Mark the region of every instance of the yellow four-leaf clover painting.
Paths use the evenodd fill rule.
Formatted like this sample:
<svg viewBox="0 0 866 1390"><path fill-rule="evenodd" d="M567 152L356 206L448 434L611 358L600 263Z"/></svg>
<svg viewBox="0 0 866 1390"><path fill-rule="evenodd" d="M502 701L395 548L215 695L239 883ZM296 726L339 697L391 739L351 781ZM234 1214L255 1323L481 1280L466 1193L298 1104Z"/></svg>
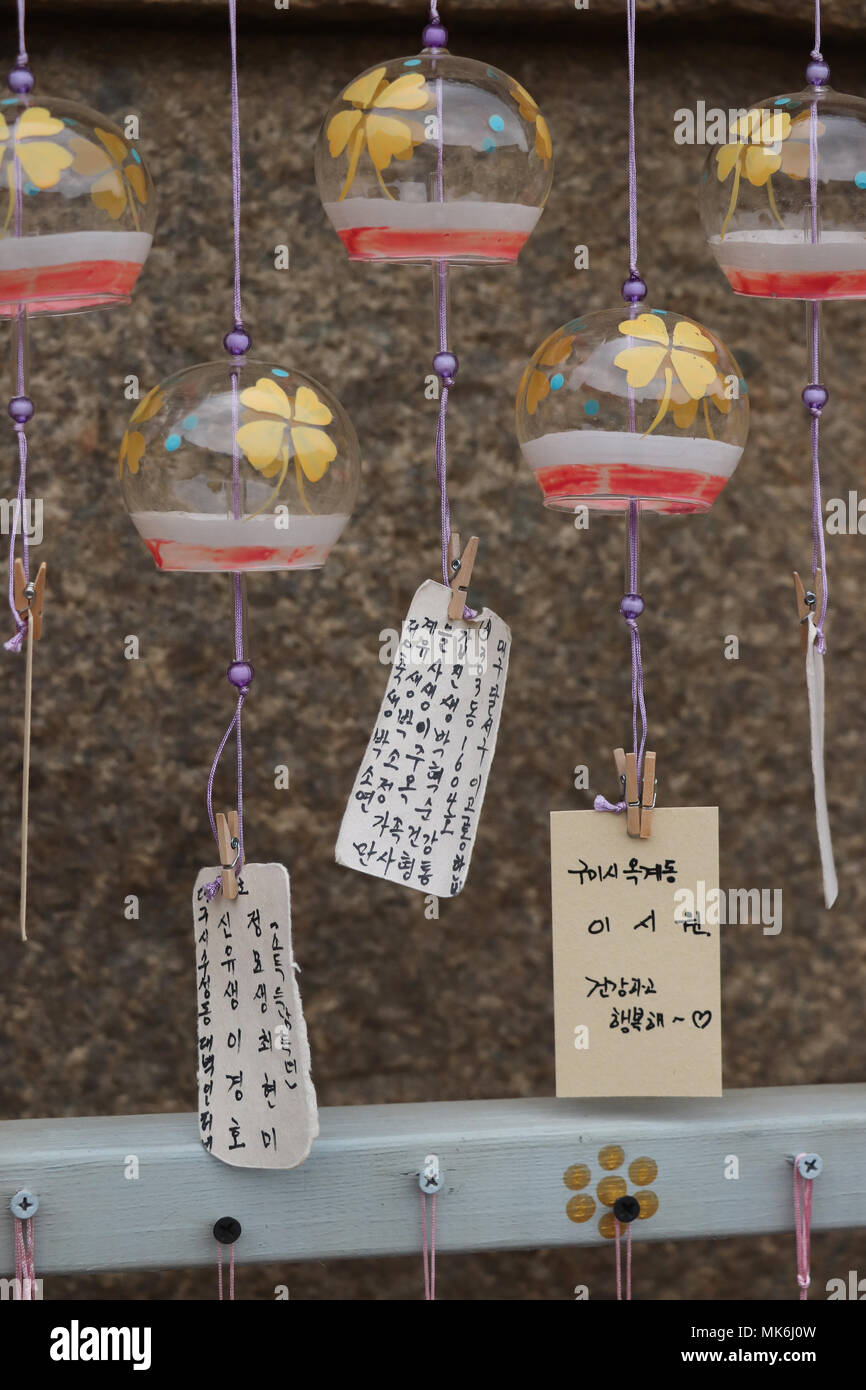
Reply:
<svg viewBox="0 0 866 1390"><path fill-rule="evenodd" d="M262 377L251 387L240 392L240 403L261 418L249 419L237 432L237 443L252 466L266 478L278 477L272 494L253 516L266 509L279 490L287 474L291 454L294 459L298 489L303 504L309 510L304 491L304 478L314 483L320 480L337 454L336 445L323 427L331 423L333 418L331 411L310 387L300 385L293 399L271 378Z"/></svg>
<svg viewBox="0 0 866 1390"><path fill-rule="evenodd" d="M414 147L424 139L424 130L416 124L384 113L389 110L416 111L428 105L430 99L425 77L420 74L405 74L390 82L385 77L386 68L381 66L352 82L343 92L341 99L350 104L351 109L339 112L329 122L327 132L330 154L336 158L346 151L348 158L348 173L338 200L343 200L352 186L362 152L367 149L379 183L387 196L392 197L382 178L382 171L388 167L392 159L409 159Z"/></svg>
<svg viewBox="0 0 866 1390"><path fill-rule="evenodd" d="M754 187L766 187L769 207L780 226L784 225L773 190L772 177L780 171L791 178L801 180L809 175L810 162L811 112L808 108L792 119L789 113L779 108L772 109L752 108L737 119L730 132L737 138L719 149L716 155L716 171L718 180L723 183L732 176L731 197L720 235L723 240L737 205L743 178ZM824 133L825 125L816 119L815 126L816 139Z"/></svg>
<svg viewBox="0 0 866 1390"><path fill-rule="evenodd" d="M708 431L713 437L705 402L711 396L722 413L728 413L732 402L725 397L722 379L719 374L716 349L711 339L696 325L687 321L676 322L672 335L660 314L643 313L619 323L618 332L636 341L635 345L624 348L614 357L614 364L625 371L628 385L636 390L644 389L658 376L664 381L657 412L645 434L651 433L663 419L672 405L674 420L678 427L685 428L693 422L699 401L704 400Z"/></svg>
<svg viewBox="0 0 866 1390"><path fill-rule="evenodd" d="M7 209L0 236L9 229L18 189L28 184L40 191L56 188L65 169L91 179L90 194L94 204L117 221L129 207L135 226L139 226L138 205L146 204L148 197L147 178L136 154L121 137L107 130L94 128L98 143L79 134L70 134L70 127L41 105L25 108L11 126L0 111L0 169L4 170L8 196Z"/></svg>

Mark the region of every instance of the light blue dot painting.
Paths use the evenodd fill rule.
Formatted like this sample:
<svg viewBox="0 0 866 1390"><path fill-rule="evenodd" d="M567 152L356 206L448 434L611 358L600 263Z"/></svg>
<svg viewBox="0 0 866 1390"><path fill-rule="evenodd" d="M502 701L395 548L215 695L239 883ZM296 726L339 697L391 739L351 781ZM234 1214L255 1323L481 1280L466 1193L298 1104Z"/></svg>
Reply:
<svg viewBox="0 0 866 1390"><path fill-rule="evenodd" d="M193 414L186 416L183 422L184 429L191 430L195 428L198 422L197 417Z"/></svg>
<svg viewBox="0 0 866 1390"><path fill-rule="evenodd" d="M855 174L854 179L855 185L860 189L866 189L866 170L860 170Z"/></svg>
<svg viewBox="0 0 866 1390"><path fill-rule="evenodd" d="M179 449L182 441L179 435L173 433L166 438L165 443L165 449L169 452L173 452Z"/></svg>
<svg viewBox="0 0 866 1390"><path fill-rule="evenodd" d="M505 122L502 116L495 114L488 118L488 125L494 132L501 133L504 129Z"/></svg>
<svg viewBox="0 0 866 1390"><path fill-rule="evenodd" d="M587 416L594 417L598 414L600 406L598 401L594 399L588 399L584 405L584 411Z"/></svg>
<svg viewBox="0 0 866 1390"><path fill-rule="evenodd" d="M289 372L283 369L279 368L273 368L272 371L272 375L282 378L286 378L289 376Z"/></svg>
<svg viewBox="0 0 866 1390"><path fill-rule="evenodd" d="M550 388L554 391L558 391L564 386L564 376L560 373L555 373L550 379Z"/></svg>
<svg viewBox="0 0 866 1390"><path fill-rule="evenodd" d="M482 142L482 150L488 153L494 151L496 148L496 142L490 137L486 137Z"/></svg>
<svg viewBox="0 0 866 1390"><path fill-rule="evenodd" d="M421 60L420 58L412 58L405 60L403 66L408 68L412 68L420 66Z"/></svg>

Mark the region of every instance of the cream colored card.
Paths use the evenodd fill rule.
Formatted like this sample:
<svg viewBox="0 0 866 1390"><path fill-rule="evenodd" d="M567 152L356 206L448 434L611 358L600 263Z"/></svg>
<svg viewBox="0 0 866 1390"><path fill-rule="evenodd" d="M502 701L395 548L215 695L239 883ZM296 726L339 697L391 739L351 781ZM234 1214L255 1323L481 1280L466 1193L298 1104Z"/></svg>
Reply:
<svg viewBox="0 0 866 1390"><path fill-rule="evenodd" d="M204 886L218 876L219 869L202 869L196 881L193 904L197 973L199 1121L203 1147L227 1164L252 1168L288 1169L304 1161L319 1130L316 1097L310 1073L310 1052L292 952L289 875L281 864L246 864L238 878L238 897L230 902L219 893L208 903Z"/></svg>
<svg viewBox="0 0 866 1390"><path fill-rule="evenodd" d="M655 809L649 840L628 837L624 816L590 810L551 813L551 840L556 1080L556 1096L721 1096L720 941L718 919L718 811L716 807Z"/></svg>
<svg viewBox="0 0 866 1390"><path fill-rule="evenodd" d="M337 863L441 898L458 895L465 883L496 743L507 675L512 634L499 616L484 608L475 622L449 621L447 610L452 592L442 584L428 580L417 589L406 618L381 707L343 816L336 848Z"/></svg>

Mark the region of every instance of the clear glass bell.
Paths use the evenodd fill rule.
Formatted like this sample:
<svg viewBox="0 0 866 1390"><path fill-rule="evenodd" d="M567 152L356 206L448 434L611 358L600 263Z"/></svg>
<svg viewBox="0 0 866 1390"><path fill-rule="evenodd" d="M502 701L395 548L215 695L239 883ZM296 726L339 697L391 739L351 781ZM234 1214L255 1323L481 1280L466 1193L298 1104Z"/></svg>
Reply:
<svg viewBox="0 0 866 1390"><path fill-rule="evenodd" d="M682 513L707 511L736 468L747 440L749 412L746 385L735 359L718 337L692 320L671 312L624 307L579 317L559 329L543 342L524 370L516 401L516 428L524 459L533 471L547 507L571 512L582 506L606 512L622 512L631 500L639 500L644 511Z"/></svg>
<svg viewBox="0 0 866 1390"><path fill-rule="evenodd" d="M513 263L540 217L552 181L552 149L549 128L533 98L519 83L494 67L437 49L378 65L359 76L342 91L325 118L316 147L316 179L325 211L353 261L447 261L455 263Z"/></svg>
<svg viewBox="0 0 866 1390"><path fill-rule="evenodd" d="M156 199L150 174L134 143L110 120L85 106L49 97L13 96L0 100L0 316L11 317L23 306L28 314L61 314L127 302L150 250L156 219Z"/></svg>
<svg viewBox="0 0 866 1390"><path fill-rule="evenodd" d="M130 517L160 569L193 571L307 570L322 567L353 511L360 477L359 446L350 420L337 400L312 377L275 365L238 359L194 366L169 377L140 400L132 414L120 448L119 473Z"/></svg>
<svg viewBox="0 0 866 1390"><path fill-rule="evenodd" d="M743 295L804 299L857 299L866 297L866 101L838 93L826 86L768 99L741 115L730 129L728 142L710 149L702 174L700 206L707 242L734 291Z"/></svg>

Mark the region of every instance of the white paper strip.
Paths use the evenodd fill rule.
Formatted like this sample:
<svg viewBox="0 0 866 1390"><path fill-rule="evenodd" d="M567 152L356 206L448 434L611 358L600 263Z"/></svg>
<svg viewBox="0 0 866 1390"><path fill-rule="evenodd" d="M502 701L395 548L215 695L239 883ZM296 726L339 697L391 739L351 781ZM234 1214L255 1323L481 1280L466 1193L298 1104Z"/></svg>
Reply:
<svg viewBox="0 0 866 1390"><path fill-rule="evenodd" d="M465 883L497 737L511 642L510 630L498 616L485 608L474 623L448 620L447 609L452 592L442 584L426 580L413 597L379 713L342 821L336 848L337 863L440 897L458 895Z"/></svg>
<svg viewBox="0 0 866 1390"><path fill-rule="evenodd" d="M197 971L198 1069L200 1134L204 1148L229 1165L280 1170L295 1167L306 1158L319 1131L316 1097L310 1073L310 1054L291 945L290 889L288 872L281 864L246 864L240 877L238 898L231 902L219 894L208 903L204 886L219 875L219 869L202 869L195 883L193 905Z"/></svg>
<svg viewBox="0 0 866 1390"><path fill-rule="evenodd" d="M816 646L817 630L811 613L807 623L808 640L806 658L806 676L810 721L811 756L817 831L822 869L825 907L832 907L838 895L838 884L833 854L826 793L824 741L825 719L825 688L823 655Z"/></svg>

